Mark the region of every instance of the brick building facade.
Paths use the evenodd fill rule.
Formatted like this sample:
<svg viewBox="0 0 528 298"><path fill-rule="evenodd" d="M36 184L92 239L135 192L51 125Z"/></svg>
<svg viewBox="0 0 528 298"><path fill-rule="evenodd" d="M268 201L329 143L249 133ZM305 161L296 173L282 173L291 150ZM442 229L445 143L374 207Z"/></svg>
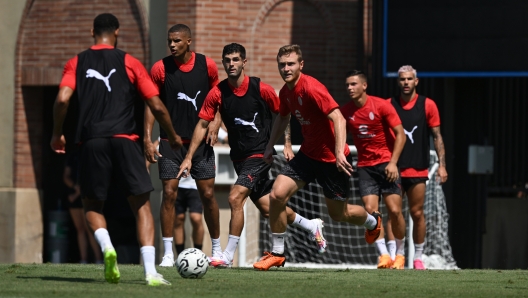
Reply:
<svg viewBox="0 0 528 298"><path fill-rule="evenodd" d="M347 70L357 67L363 36L358 26L363 6L359 0L345 1L310 0L298 1L264 0L206 0L172 1L137 0L91 1L57 0L53 1L35 0L19 1L1 0L0 27L3 37L0 46L4 54L0 59L3 95L0 100L5 109L0 114L2 121L0 136L6 140L0 146L0 161L4 166L0 170L0 262L42 262L43 213L50 205L50 196L43 192L53 192L53 178L48 173L56 158L49 148L51 107L66 61L93 43L90 33L93 19L98 13L111 12L117 16L121 24L118 47L135 56L149 68L152 63L166 55L166 30L177 22L189 25L193 32L193 49L212 58L217 62L221 79L226 77L220 62L223 46L234 41L243 44L247 50L247 73L260 78L278 90L283 84L277 70L275 57L279 46L292 43L300 43L305 61L305 72L317 78L326 85L338 102L343 102L342 77Z"/></svg>

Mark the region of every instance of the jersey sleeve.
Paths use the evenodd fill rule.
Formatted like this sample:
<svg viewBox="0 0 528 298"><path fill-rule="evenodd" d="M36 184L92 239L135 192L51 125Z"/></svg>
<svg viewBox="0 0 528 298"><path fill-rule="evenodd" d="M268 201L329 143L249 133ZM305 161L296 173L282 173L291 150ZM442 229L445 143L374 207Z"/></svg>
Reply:
<svg viewBox="0 0 528 298"><path fill-rule="evenodd" d="M339 106L330 94L325 86L319 82L315 81L310 83L311 84L310 95L314 99L318 106L321 111L326 115L330 114L334 109L339 108Z"/></svg>
<svg viewBox="0 0 528 298"><path fill-rule="evenodd" d="M384 100L379 102L383 103L380 106L380 112L383 117L389 126L392 128L402 124L401 120L394 107L387 101Z"/></svg>
<svg viewBox="0 0 528 298"><path fill-rule="evenodd" d="M141 62L132 56L126 53L125 60L125 64L127 71L129 77L131 81L136 87L139 93L143 99L149 99L155 96L160 95L158 89L152 81L146 69Z"/></svg>
<svg viewBox="0 0 528 298"><path fill-rule="evenodd" d="M59 88L64 87L69 87L74 90L76 89L76 69L78 60L78 56L76 56L67 61L64 68L63 73L63 74Z"/></svg>
<svg viewBox="0 0 528 298"><path fill-rule="evenodd" d="M219 106L220 106L221 102L221 98L222 98L220 89L216 86L210 90L205 99L201 109L198 116L200 118L210 122L213 121Z"/></svg>
<svg viewBox="0 0 528 298"><path fill-rule="evenodd" d="M273 87L269 85L264 83L261 80L260 85L260 92L263 99L265 100L269 107L271 111L275 114L279 112L279 108L280 102L279 98L276 93Z"/></svg>
<svg viewBox="0 0 528 298"><path fill-rule="evenodd" d="M155 85L158 89L158 93L159 91L163 87L165 76L165 70L163 62L163 60L158 60L152 67L150 72L150 76Z"/></svg>
<svg viewBox="0 0 528 298"><path fill-rule="evenodd" d="M440 119L439 112L437 106L434 101L426 97L425 108L427 122L429 127L435 127L440 126Z"/></svg>
<svg viewBox="0 0 528 298"><path fill-rule="evenodd" d="M210 90L219 83L218 67L217 66L213 59L206 57L206 63L208 72L209 84L209 88Z"/></svg>

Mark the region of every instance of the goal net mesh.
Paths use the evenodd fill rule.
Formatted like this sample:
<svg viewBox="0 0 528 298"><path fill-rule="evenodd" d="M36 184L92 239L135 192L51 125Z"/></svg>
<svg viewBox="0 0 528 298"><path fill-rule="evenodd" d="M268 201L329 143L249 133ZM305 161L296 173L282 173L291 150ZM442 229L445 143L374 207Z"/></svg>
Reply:
<svg viewBox="0 0 528 298"><path fill-rule="evenodd" d="M308 233L298 228L289 225L286 232L285 251L288 266L313 267L330 267L375 268L378 256L376 246L367 244L364 239L364 227L357 226L333 221L329 216L322 190L318 184L311 183L298 191L288 202L288 206L307 219L320 218L325 222L323 232L328 244L326 252L318 255L316 243L311 240ZM436 173L433 174L427 186L424 208L427 229L423 261L428 269L452 269L457 268L452 253L448 235L448 220L449 216L446 209L445 198L441 187L436 179ZM268 219L260 216L258 227L258 237L247 237L244 256L245 260L241 260L241 265L250 266L265 251L271 251L271 235ZM357 177L351 177L352 192L348 203L363 206L358 189L358 181ZM271 172L272 177L276 177L286 162L282 154L277 154ZM403 203L403 213L406 223L407 230L406 235L413 235L409 228L409 211L406 196ZM380 211L383 215L384 225L388 218L384 203L380 201ZM438 161L435 152L431 151L430 164L432 168ZM406 256L409 257L409 246L406 242ZM247 251L251 249L259 251ZM251 231L255 231L254 226Z"/></svg>

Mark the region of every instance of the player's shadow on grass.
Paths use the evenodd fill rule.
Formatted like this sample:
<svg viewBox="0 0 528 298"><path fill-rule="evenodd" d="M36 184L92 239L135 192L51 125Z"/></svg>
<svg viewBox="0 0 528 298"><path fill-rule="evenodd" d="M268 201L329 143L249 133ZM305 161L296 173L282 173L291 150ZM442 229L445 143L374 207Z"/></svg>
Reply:
<svg viewBox="0 0 528 298"><path fill-rule="evenodd" d="M85 283L91 283L106 284L107 282L103 279L82 278L78 277L67 277L49 276L33 277L21 276L17 276L17 278L24 279L40 279L46 281L54 281L69 282L80 283L78 282ZM146 282L142 281L126 281L120 280L119 284L143 284Z"/></svg>

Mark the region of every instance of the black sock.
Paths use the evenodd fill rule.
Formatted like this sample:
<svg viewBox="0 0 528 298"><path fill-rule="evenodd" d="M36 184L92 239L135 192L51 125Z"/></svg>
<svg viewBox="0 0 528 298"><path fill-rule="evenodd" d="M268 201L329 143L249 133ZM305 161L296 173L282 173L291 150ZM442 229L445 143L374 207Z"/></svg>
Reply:
<svg viewBox="0 0 528 298"><path fill-rule="evenodd" d="M179 254L184 250L184 244L175 244L176 250L178 255Z"/></svg>
<svg viewBox="0 0 528 298"><path fill-rule="evenodd" d="M201 250L202 250L203 245L201 244L196 244L195 243L194 248Z"/></svg>

